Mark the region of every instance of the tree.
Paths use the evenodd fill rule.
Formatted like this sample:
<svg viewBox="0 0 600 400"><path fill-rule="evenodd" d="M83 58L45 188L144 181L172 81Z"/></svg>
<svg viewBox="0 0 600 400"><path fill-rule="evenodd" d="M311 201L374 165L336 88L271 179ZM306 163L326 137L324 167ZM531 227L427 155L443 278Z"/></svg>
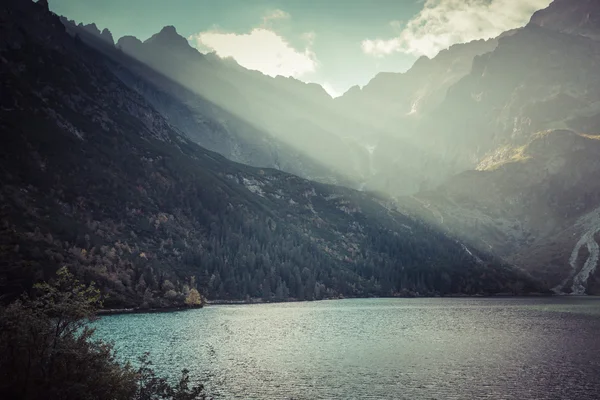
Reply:
<svg viewBox="0 0 600 400"><path fill-rule="evenodd" d="M185 302L188 306L192 307L196 307L200 306L200 308L203 304L203 300L200 294L197 289L193 288L189 290L189 293L187 297L186 296Z"/></svg>
<svg viewBox="0 0 600 400"><path fill-rule="evenodd" d="M135 370L128 364L118 364L112 345L93 339L94 329L89 327L87 322L94 319L101 302L100 294L93 284L88 286L82 284L65 268L61 268L53 282L34 285L35 292L33 297L25 296L6 307L0 307L0 398L33 400L48 399L146 400L155 399L189 400L206 398L202 385L189 388L189 373L184 369L180 382L172 387L165 379L155 377L147 357L143 358L140 369ZM155 380L147 380L148 375Z"/></svg>
<svg viewBox="0 0 600 400"><path fill-rule="evenodd" d="M165 280L162 285L162 288L165 293L171 290L174 290L175 288L174 284L169 280Z"/></svg>
<svg viewBox="0 0 600 400"><path fill-rule="evenodd" d="M41 399L113 398L118 399L131 399L136 389L136 374L128 365L122 367L117 363L111 345L91 339L94 331L85 324L95 317L95 312L100 303L99 291L93 286L81 285L65 267L58 271L55 282L39 284L34 287L37 295L33 298L25 296L0 311L0 367L0 398Z"/></svg>
<svg viewBox="0 0 600 400"><path fill-rule="evenodd" d="M207 399L202 385L189 388L189 372L186 368L182 370L182 375L176 386L172 386L163 378L157 377L152 367L152 363L148 351L144 355L139 358L140 366L137 372L138 384L136 393L134 397L135 400L156 400L161 399L184 400L188 400Z"/></svg>

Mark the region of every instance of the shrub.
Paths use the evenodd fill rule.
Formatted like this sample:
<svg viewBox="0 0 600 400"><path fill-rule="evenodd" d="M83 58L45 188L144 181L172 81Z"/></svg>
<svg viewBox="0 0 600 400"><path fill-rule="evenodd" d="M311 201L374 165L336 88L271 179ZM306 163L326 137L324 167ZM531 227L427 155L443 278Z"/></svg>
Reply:
<svg viewBox="0 0 600 400"><path fill-rule="evenodd" d="M147 354L140 359L141 368L134 370L129 363L122 365L116 359L115 352L110 344L93 338L94 329L89 327L88 322L94 319L101 302L99 291L93 285L87 286L80 284L66 268L61 268L53 282L36 285L34 297L25 296L0 310L0 399L20 399L109 400L133 399L138 400L171 399L178 400L206 399L203 386L189 387L189 373L184 369L181 379L175 386L171 386L165 379L156 377Z"/></svg>

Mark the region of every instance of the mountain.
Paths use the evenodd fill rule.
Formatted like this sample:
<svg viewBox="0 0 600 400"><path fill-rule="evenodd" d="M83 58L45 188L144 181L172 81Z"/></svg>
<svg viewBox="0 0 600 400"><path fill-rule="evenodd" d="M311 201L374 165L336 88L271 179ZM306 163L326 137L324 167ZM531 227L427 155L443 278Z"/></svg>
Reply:
<svg viewBox="0 0 600 400"><path fill-rule="evenodd" d="M116 48L94 39L99 35L91 35L73 22L63 19L68 31L104 53L114 62L108 67L119 72L123 80L150 101L165 118L199 144L232 160L260 167L276 168L314 180L396 195L414 192L442 181L447 176L431 179L439 171L453 171L430 150L414 139L412 134L422 115L434 108L442 101L448 88L467 74L474 57L496 48L497 40L479 41L454 46L431 60L422 57L407 74L379 74L366 88L353 90L338 99L331 99L321 87L315 84L306 84L292 78L266 76L259 72L246 70L230 59L223 60L213 54L200 54L170 25L143 42L134 37L123 37L117 41ZM399 180L395 170L406 171Z"/></svg>
<svg viewBox="0 0 600 400"><path fill-rule="evenodd" d="M86 25L80 24L79 24L78 28L85 30L91 34L106 42L106 43L114 45L114 40L111 32L107 29L106 28L101 31L100 31L94 23Z"/></svg>
<svg viewBox="0 0 600 400"><path fill-rule="evenodd" d="M215 105L266 135L272 140L279 142L305 158L321 164L349 181L357 182L363 179L364 166L360 163L365 159L366 151L363 147L339 134L343 127L356 127L335 113L330 97L320 85L304 83L293 78L278 77L274 78L241 67L231 59L223 60L213 54L202 54L188 44L187 40L179 35L173 27L166 27L144 42L128 37L119 39L116 46L125 53L148 66L168 79L181 85L197 96ZM298 169L285 171L299 173L308 179L316 177ZM196 102L187 97L186 103L196 109ZM277 163L274 159L270 165L251 163L258 166L273 167ZM177 97L169 88L162 89ZM287 158L285 151L278 159ZM124 67L129 68L131 63L125 62ZM260 136L253 141L260 142ZM242 149L241 154L248 158Z"/></svg>
<svg viewBox="0 0 600 400"><path fill-rule="evenodd" d="M456 147L460 147L464 157L474 156L480 157L502 145L522 145L534 134L543 130L567 128L589 133L598 130L596 119L600 111L597 107L599 81L595 72L600 53L599 43L585 37L555 32L531 24L514 34L501 39L497 48L493 51L475 59L471 73L451 88L445 100L437 111L431 115L430 123L424 127L436 138L443 140L442 145L449 145L449 141Z"/></svg>
<svg viewBox="0 0 600 400"><path fill-rule="evenodd" d="M600 231L600 188L596 178L599 172L600 136L581 135L571 131L555 130L537 134L523 147L508 152L502 160L486 160L478 170L461 173L436 189L420 193L404 201L405 211L410 210L421 217L426 216L431 223L471 242L475 247L487 250L514 264L523 266L534 276L544 279L549 287L569 293L600 293L600 271L595 271L598 258L596 242Z"/></svg>
<svg viewBox="0 0 600 400"><path fill-rule="evenodd" d="M164 117L198 143L232 160L255 166L281 169L309 179L398 196L411 194L435 187L455 174L476 167L481 159L505 145L523 146L532 134L548 129L571 129L581 132L593 132L596 124L593 95L583 97L571 91L583 91L582 84L587 79L594 81L595 46L586 44L585 39L593 43L597 4L591 1L558 1L534 14L528 27L502 33L496 38L454 45L432 58L421 57L407 73L381 73L362 89L355 87L339 98L332 100L320 86L282 77L273 78L241 67L231 59L223 60L213 54L200 54L170 25L143 42L133 37L120 38L115 46L142 64L123 57L110 56L124 75L130 71L144 82L125 76L126 81L152 103ZM567 121L559 116L576 109ZM113 46L99 48L106 53L114 53ZM565 48L569 57L555 57ZM580 70L580 78L568 71ZM559 90L553 82L562 82Z"/></svg>
<svg viewBox="0 0 600 400"><path fill-rule="evenodd" d="M381 129L397 131L397 122L408 116L415 118L433 109L442 102L448 89L471 71L471 67L475 57L491 51L497 46L497 39L489 39L454 45L442 51L432 59L422 55L406 73L397 73L383 72L374 77L369 83L362 88L356 87L351 89L342 96L335 100L346 113L354 113L369 118L368 123Z"/></svg>
<svg viewBox="0 0 600 400"><path fill-rule="evenodd" d="M600 61L600 44L590 32L599 27L600 9L595 1L557 1L533 16L530 24L508 36L500 38L494 51L476 57L471 72L451 87L440 107L424 119L417 132L430 140L429 148L448 159L457 175L435 187L399 201L415 214L467 240L473 239L479 248L486 248L506 261L524 267L558 292L600 294L596 247L596 216L600 201L600 193L594 183L598 170L598 134L600 130L600 82L596 71Z"/></svg>
<svg viewBox="0 0 600 400"><path fill-rule="evenodd" d="M13 298L36 281L49 278L58 267L66 265L85 281L95 281L109 297L104 306L164 306L181 303L185 292L196 285L208 298L316 299L339 296L522 292L538 291L544 289L526 274L462 243L422 222L390 208L386 199L340 187L312 182L283 172L238 164L201 147L171 125L140 93L132 89L108 66L115 62L77 37L70 36L58 17L47 10L47 3L11 0L3 4L0 14L0 71L1 79L0 130L4 142L0 149L1 209L0 251L0 293L4 299Z"/></svg>
<svg viewBox="0 0 600 400"><path fill-rule="evenodd" d="M534 13L528 26L504 33L493 39L454 45L430 59L422 56L407 73L381 73L363 88L355 87L338 99L331 99L320 86L288 78L274 78L245 69L232 60L198 52L172 27L166 27L144 42L129 36L114 42L96 27L62 20L79 52L86 51L104 72L116 78L119 85L135 94L137 103L149 108L155 120L188 145L196 144L225 156L220 165L204 166L218 174L223 165L238 165L248 175L237 184L259 181L262 174L284 177L286 172L321 183L305 183L326 198L345 189L322 185L331 183L382 194L343 192L347 196L376 204L383 211L364 215L372 226L388 226L389 204L395 204L408 227L425 220L446 238L456 237L469 248L492 256L476 256L491 262L497 257L504 263L521 267L558 292L600 294L596 270L595 211L600 206L594 180L600 119L600 83L596 71L600 61L599 21L600 11L596 2L585 0L555 0L549 7ZM354 277L359 293L396 293L404 287L382 288L373 283L382 278L359 270ZM226 297L239 292L239 276L235 290L215 290L212 283L212 296ZM289 188L288 199L299 205L303 196ZM314 234L310 219L293 222ZM260 185L249 184L254 196L265 192ZM322 219L329 222L329 209L321 211L312 206ZM332 293L349 293L327 281ZM375 259L365 253L360 263L369 264ZM272 179L276 191L282 178ZM241 167L232 160L258 168ZM273 278L269 286L281 286Z"/></svg>
<svg viewBox="0 0 600 400"><path fill-rule="evenodd" d="M356 87L335 100L339 112L344 115L352 115L366 125L373 127L367 141L369 150L369 168L365 188L395 195L412 194L426 188L436 186L454 173L462 171L454 165L454 154L448 156L442 148L429 146L431 134L420 128L437 109L444 100L449 89L470 73L473 60L478 56L494 50L498 42L495 38L486 41L482 40L452 46L431 59L423 56L405 73L380 73L361 89Z"/></svg>
<svg viewBox="0 0 600 400"><path fill-rule="evenodd" d="M600 39L600 19L598 10L600 6L596 0L578 0L574 1L566 0L555 0L550 6L535 13L531 19L531 23L547 29L554 30L565 33L581 35L597 40Z"/></svg>
<svg viewBox="0 0 600 400"><path fill-rule="evenodd" d="M503 33L498 38L455 45L431 59L422 56L407 73L381 73L361 90L355 89L336 100L340 105L384 132L374 142L373 158L382 183L377 187L393 195L411 194L436 187L454 175L475 168L484 159L503 148L524 146L538 132L556 129L568 129L584 133L599 132L600 113L597 105L598 81L596 71L598 63L598 43L592 33L599 14L597 3L582 0L566 1L559 0L534 15L526 27Z"/></svg>
<svg viewBox="0 0 600 400"><path fill-rule="evenodd" d="M389 172L394 168L409 167L407 161L416 156L427 157L426 153L412 144L374 129L375 124L361 117L369 110L340 107L319 85L303 83L293 78L270 77L256 71L246 70L230 59L223 60L211 53L202 55L171 27L166 27L144 42L130 36L119 39L115 48L97 40L73 22L63 19L68 31L105 54L113 63L108 67L117 72L125 82L149 100L165 118L199 144L232 160L255 166L280 169L312 180L385 193L390 186L402 193L415 191L415 182L423 181L417 177L397 182ZM390 156L385 152L394 148L401 148L403 152Z"/></svg>
<svg viewBox="0 0 600 400"><path fill-rule="evenodd" d="M105 65L125 83L143 96L173 125L194 141L207 149L218 152L231 160L259 167L276 168L308 178L328 183L341 183L349 186L356 185L353 181L325 166L313 156L299 150L250 123L241 117L151 67L124 53L113 46L97 40L96 36L90 34L71 21L61 18L69 32L106 55L104 59ZM188 45L186 40L169 27L150 38L149 42L155 46L171 45L193 59L212 63L217 62L216 68L222 64L211 55L203 56ZM129 53L141 59L148 58L142 54L145 48L142 42L132 36L119 39L117 47L128 49ZM231 104L242 97L232 85L224 83L221 87L214 87L212 92L229 94ZM163 54L168 50L154 48L147 51L152 54L157 51ZM213 83L218 80L210 79Z"/></svg>

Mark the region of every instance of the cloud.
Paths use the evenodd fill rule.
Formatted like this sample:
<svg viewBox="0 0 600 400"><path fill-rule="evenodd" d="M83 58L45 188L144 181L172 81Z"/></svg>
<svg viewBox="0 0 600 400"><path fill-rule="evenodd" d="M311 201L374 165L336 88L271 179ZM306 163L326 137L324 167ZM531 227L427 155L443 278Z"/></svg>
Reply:
<svg viewBox="0 0 600 400"><path fill-rule="evenodd" d="M288 19L290 18L290 14L284 11L279 9L275 9L263 16L263 20L262 25L264 27L268 26L271 21L281 20L284 19Z"/></svg>
<svg viewBox="0 0 600 400"><path fill-rule="evenodd" d="M361 46L364 53L380 57L396 52L433 57L440 51L456 43L462 43L478 39L487 39L495 37L505 31L525 25L535 11L550 5L551 0L426 0L423 9L413 18L409 21L397 37L389 39L367 39L361 42Z"/></svg>
<svg viewBox="0 0 600 400"><path fill-rule="evenodd" d="M249 69L260 71L267 75L274 76L280 75L298 77L316 70L318 63L316 56L309 46L300 51L294 48L281 36L271 30L257 27L247 34L225 33L214 31L201 32L188 38L198 47L206 47L215 51L220 58L232 57L242 66Z"/></svg>
<svg viewBox="0 0 600 400"><path fill-rule="evenodd" d="M306 42L308 46L312 46L314 42L316 37L316 33L311 31L312 32L308 32L304 33L301 35L302 39Z"/></svg>
<svg viewBox="0 0 600 400"><path fill-rule="evenodd" d="M232 33L210 30L192 35L188 38L197 48L215 51L218 56L222 58L232 57L242 66L248 69L257 70L269 76L277 76L277 75L298 77L315 71L318 65L318 61L315 54L311 49L315 38L314 32L305 33L302 37L306 43L305 48L300 50L296 49L283 37L267 26L270 21L290 18L288 14L281 10L275 10L263 16L263 22L261 26L253 29L248 33Z"/></svg>
<svg viewBox="0 0 600 400"><path fill-rule="evenodd" d="M401 31L401 29L404 24L405 23L401 20L393 20L389 22L389 26L395 31Z"/></svg>

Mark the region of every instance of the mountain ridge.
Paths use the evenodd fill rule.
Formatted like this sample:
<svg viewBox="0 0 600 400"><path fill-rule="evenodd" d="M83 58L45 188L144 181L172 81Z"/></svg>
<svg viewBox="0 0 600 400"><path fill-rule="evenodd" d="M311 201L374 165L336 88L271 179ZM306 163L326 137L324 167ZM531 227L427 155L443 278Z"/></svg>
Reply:
<svg viewBox="0 0 600 400"><path fill-rule="evenodd" d="M140 306L153 308L181 303L186 291L195 286L211 299L242 299L257 296L267 300L312 299L343 296L523 293L544 290L532 277L464 244L418 220L390 209L385 199L340 187L311 182L276 170L255 168L232 162L193 143L184 133L177 130L139 93L129 87L106 66L104 55L66 32L58 17L34 2L10 1L1 15L0 43L2 91L12 96L2 96L0 126L5 142L0 152L1 193L2 205L0 288L3 299L12 299L34 282L49 278L58 266L67 266L84 281L96 281L108 297L106 307Z"/></svg>
<svg viewBox="0 0 600 400"><path fill-rule="evenodd" d="M334 183L382 194L372 199L372 193L361 194L390 210L391 202L414 222L423 219L450 238L459 238L459 242L522 268L560 292L597 294L595 223L600 190L590 183L596 171L596 135L600 130L600 83L595 72L600 61L600 46L593 33L600 11L592 1L556 1L544 10L535 13L527 26L500 34L497 38L452 46L431 59L422 58L405 74L381 73L363 88L354 88L340 98L332 99L316 85L307 85L291 78L272 78L209 54L200 54L170 26L143 42L133 38L121 38L116 46L98 36L99 30L66 22L67 32L99 53L96 59L122 82L158 112L151 124L158 134L175 126L181 141L191 140L231 159L256 166L270 177L269 166L326 183ZM231 178L257 196L252 202L261 205L269 183L250 171L247 176ZM84 133L66 118L57 120L75 135ZM325 219L304 203L316 219L298 220L308 224ZM163 60L171 56L179 62L174 67ZM288 199L299 205L303 203L293 196ZM372 222L380 225L385 220L375 218Z"/></svg>

